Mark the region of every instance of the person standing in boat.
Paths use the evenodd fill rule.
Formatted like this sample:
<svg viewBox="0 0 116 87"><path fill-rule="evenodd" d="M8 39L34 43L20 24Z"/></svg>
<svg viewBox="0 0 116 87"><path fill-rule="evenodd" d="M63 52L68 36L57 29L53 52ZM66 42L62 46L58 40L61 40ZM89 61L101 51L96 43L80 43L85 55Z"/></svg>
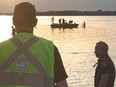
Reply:
<svg viewBox="0 0 116 87"><path fill-rule="evenodd" d="M65 19L63 17L62 21L62 24L65 24Z"/></svg>
<svg viewBox="0 0 116 87"><path fill-rule="evenodd" d="M59 20L59 24L61 24L61 19L62 21L61 17Z"/></svg>
<svg viewBox="0 0 116 87"><path fill-rule="evenodd" d="M51 24L54 24L54 15L51 19Z"/></svg>

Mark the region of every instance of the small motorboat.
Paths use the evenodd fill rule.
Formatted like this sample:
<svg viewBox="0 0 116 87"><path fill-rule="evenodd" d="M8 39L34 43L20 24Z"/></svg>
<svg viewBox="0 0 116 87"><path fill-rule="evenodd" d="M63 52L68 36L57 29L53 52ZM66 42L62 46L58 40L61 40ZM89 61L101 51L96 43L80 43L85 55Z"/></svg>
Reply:
<svg viewBox="0 0 116 87"><path fill-rule="evenodd" d="M74 23L74 24L67 23L63 24L54 23L50 25L52 29L53 28L71 28L69 29L74 28L78 28L79 24Z"/></svg>

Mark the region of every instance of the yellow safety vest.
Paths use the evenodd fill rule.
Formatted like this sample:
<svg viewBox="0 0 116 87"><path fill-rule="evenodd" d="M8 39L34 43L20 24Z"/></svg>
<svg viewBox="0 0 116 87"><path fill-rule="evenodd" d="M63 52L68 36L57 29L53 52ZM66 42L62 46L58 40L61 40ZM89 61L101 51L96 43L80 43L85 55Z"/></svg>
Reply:
<svg viewBox="0 0 116 87"><path fill-rule="evenodd" d="M11 42L16 45L15 46L16 50L10 55L9 56L0 66L0 87L53 87L54 85L54 48L53 43L45 39L40 38L33 36L33 37L24 43L23 43L19 40L16 38L12 38L8 41L12 41ZM33 68L33 66L35 68L35 72ZM1 55L0 57L2 57Z"/></svg>

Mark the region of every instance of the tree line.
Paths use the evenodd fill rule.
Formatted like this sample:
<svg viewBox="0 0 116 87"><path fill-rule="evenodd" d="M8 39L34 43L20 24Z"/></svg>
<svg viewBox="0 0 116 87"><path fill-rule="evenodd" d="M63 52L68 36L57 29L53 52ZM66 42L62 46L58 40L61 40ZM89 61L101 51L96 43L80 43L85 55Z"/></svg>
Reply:
<svg viewBox="0 0 116 87"><path fill-rule="evenodd" d="M51 11L41 12L37 12L37 15L40 16L116 16L116 11L103 11L100 9L96 11ZM13 15L13 13L0 13L0 15Z"/></svg>
<svg viewBox="0 0 116 87"><path fill-rule="evenodd" d="M62 15L67 16L79 16L77 15L82 16L90 16L88 15L93 16L115 16L116 15L116 11L105 11L100 10L96 11L53 11L41 12L37 12L37 15L41 15L48 16L48 15L52 16L56 15L57 16L64 16Z"/></svg>

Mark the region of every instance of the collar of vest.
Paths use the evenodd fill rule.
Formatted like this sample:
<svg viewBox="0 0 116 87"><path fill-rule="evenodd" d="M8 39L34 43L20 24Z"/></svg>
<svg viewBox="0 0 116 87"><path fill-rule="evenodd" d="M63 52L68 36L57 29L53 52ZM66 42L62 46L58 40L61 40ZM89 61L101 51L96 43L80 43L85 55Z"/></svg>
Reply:
<svg viewBox="0 0 116 87"><path fill-rule="evenodd" d="M22 33L18 33L15 37L16 38L19 40L23 43L24 43L33 37L35 36L31 33L25 32L20 32Z"/></svg>

